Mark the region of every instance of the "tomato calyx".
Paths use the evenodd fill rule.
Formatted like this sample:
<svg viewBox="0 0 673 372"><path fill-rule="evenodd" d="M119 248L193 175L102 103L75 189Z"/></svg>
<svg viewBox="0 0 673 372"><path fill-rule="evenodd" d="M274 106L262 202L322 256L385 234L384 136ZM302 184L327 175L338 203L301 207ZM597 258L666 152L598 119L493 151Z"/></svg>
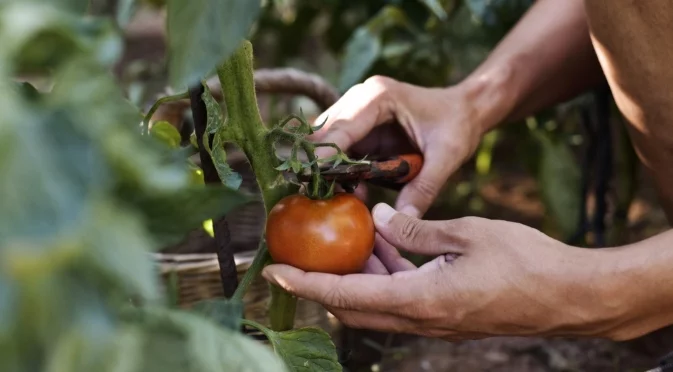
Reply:
<svg viewBox="0 0 673 372"><path fill-rule="evenodd" d="M276 167L277 170L291 172L297 175L309 169L312 180L305 185L299 185L305 187L307 196L315 200L323 200L333 198L335 191L335 179L329 184L321 175L320 165L328 163L335 167L341 164L357 164L370 163L364 159L360 160L350 159L335 143L315 143L307 140L306 136L310 135L321 129L327 121L327 117L322 123L315 126L310 126L301 109L299 115L290 115L282 120L270 130L266 135L275 153L276 145L280 142L291 143L291 152L289 158L279 158L281 164ZM318 158L314 151L320 147L330 147L336 150L335 154L326 158ZM352 193L357 185L350 185L343 188L348 192ZM300 160L298 156L300 150L305 154L307 161ZM298 122L298 125L289 125L294 121Z"/></svg>

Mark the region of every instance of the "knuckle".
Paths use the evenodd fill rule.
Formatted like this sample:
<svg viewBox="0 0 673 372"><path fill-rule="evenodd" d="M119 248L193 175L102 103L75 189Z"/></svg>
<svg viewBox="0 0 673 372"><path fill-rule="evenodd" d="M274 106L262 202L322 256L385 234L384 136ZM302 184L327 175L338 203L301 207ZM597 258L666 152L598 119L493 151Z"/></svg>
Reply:
<svg viewBox="0 0 673 372"><path fill-rule="evenodd" d="M418 221L411 218L405 218L402 223L398 231L401 240L406 241L416 241L420 234L420 225Z"/></svg>
<svg viewBox="0 0 673 372"><path fill-rule="evenodd" d="M334 286L330 291L326 293L321 302L330 306L333 307L346 310L352 310L352 304L348 297L342 288L338 286Z"/></svg>
<svg viewBox="0 0 673 372"><path fill-rule="evenodd" d="M409 188L425 201L430 200L437 194L439 189L442 185L438 185L434 182L426 178L419 177L412 182L408 184Z"/></svg>
<svg viewBox="0 0 673 372"><path fill-rule="evenodd" d="M366 79L364 83L366 86L373 87L389 88L395 81L391 78L385 76L379 75L375 75Z"/></svg>

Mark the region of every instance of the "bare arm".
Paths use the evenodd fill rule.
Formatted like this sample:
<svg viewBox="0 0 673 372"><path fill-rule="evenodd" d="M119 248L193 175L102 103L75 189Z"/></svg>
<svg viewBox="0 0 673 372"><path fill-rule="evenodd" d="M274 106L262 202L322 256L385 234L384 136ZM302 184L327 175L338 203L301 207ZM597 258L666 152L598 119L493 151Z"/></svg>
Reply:
<svg viewBox="0 0 673 372"><path fill-rule="evenodd" d="M473 96L480 101L480 105L489 113L483 122L485 132L506 120L517 120L551 105L568 99L596 85L604 79L591 42L583 0L539 0L499 44L486 61L461 84L473 89Z"/></svg>

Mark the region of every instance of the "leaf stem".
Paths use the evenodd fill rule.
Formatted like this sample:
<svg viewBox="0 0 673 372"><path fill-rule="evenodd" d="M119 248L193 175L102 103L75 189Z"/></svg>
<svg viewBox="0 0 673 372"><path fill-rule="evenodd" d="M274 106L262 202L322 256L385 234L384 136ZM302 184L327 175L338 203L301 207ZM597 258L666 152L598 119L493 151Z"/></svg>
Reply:
<svg viewBox="0 0 673 372"><path fill-rule="evenodd" d="M251 283L255 280L270 258L266 244L266 240L263 236L259 244L257 252L250 266L247 270L240 282L231 300L238 300L242 301L244 296L248 289Z"/></svg>
<svg viewBox="0 0 673 372"><path fill-rule="evenodd" d="M189 91L185 91L185 92L173 95L160 98L152 105L145 116L143 120L143 133L145 134L149 133L149 123L152 117L161 105L167 103L187 99L189 98Z"/></svg>

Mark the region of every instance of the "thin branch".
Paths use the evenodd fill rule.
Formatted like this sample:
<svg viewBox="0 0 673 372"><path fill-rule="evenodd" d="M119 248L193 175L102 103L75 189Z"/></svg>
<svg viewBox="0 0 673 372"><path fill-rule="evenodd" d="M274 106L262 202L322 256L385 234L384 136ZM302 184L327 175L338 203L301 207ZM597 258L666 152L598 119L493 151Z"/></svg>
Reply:
<svg viewBox="0 0 673 372"><path fill-rule="evenodd" d="M230 234L225 216L213 222L214 236L217 249L217 253L223 290L225 297L229 298L235 293L238 283L237 271L232 247ZM221 181L211 158L203 142L207 121L207 111L206 106L202 99L204 88L201 83L196 86L189 89L189 95L201 163L201 167L204 174L204 180L206 184L221 184ZM213 141L210 137L208 140Z"/></svg>

